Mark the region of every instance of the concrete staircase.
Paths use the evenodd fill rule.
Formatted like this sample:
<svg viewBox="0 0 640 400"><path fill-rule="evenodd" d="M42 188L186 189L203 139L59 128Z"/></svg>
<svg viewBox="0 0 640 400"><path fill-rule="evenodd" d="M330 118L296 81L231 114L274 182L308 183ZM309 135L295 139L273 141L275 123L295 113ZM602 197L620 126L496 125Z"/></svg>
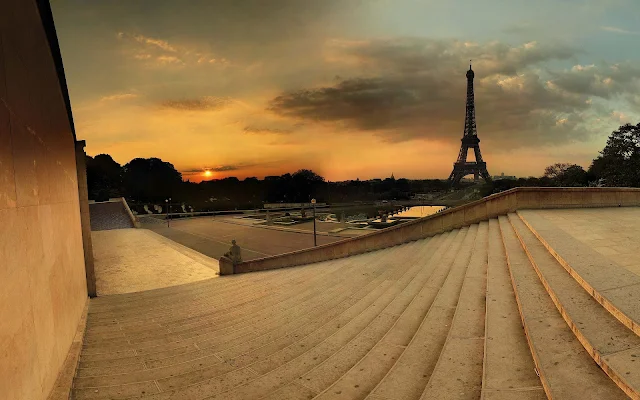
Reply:
<svg viewBox="0 0 640 400"><path fill-rule="evenodd" d="M586 263L579 244L559 235L547 237L542 232L556 232L534 213L519 212L392 248L305 266L230 276L158 290L91 299L86 334L74 384L73 399L135 399L154 400L185 399L488 399L609 399L640 398L640 339L637 334L638 308L612 289L620 287L620 279L636 279L593 255Z"/></svg>
<svg viewBox="0 0 640 400"><path fill-rule="evenodd" d="M123 201L108 201L110 202L91 203L89 204L90 214L91 231L97 231L115 229L134 228L134 225L122 202Z"/></svg>

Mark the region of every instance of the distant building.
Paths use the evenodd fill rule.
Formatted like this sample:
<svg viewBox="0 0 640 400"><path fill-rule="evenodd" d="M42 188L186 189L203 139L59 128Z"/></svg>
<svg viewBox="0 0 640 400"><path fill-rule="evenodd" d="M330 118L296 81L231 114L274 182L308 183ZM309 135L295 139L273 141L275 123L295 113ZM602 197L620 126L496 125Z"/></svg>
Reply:
<svg viewBox="0 0 640 400"><path fill-rule="evenodd" d="M501 173L501 175L492 177L493 180L516 180L517 178L516 176L512 176L506 175L503 173Z"/></svg>

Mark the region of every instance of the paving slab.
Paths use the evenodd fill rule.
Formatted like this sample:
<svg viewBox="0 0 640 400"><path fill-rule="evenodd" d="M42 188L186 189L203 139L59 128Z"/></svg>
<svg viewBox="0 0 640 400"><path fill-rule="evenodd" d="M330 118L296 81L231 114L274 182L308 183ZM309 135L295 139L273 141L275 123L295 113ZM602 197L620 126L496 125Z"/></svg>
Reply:
<svg viewBox="0 0 640 400"><path fill-rule="evenodd" d="M129 229L117 229L92 232L97 292L99 296L114 294L128 293L179 285L207 279L215 278L219 271L217 260L206 257L192 250L171 241L149 230L133 228Z"/></svg>
<svg viewBox="0 0 640 400"><path fill-rule="evenodd" d="M627 327L640 336L640 272L616 263L613 258L615 254L633 262L640 260L633 251L624 256L608 247L593 247L591 241L605 238L608 243L625 243L625 248L634 249L640 248L640 227L637 222L640 215L640 208L603 208L587 210L529 210L519 211L518 215L558 261L578 282L588 292ZM591 239L595 234L598 239Z"/></svg>

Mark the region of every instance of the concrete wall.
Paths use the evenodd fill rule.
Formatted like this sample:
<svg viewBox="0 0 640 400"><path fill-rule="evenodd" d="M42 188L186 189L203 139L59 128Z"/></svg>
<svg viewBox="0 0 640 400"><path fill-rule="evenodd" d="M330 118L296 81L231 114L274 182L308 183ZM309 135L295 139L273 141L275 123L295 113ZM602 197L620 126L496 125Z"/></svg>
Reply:
<svg viewBox="0 0 640 400"><path fill-rule="evenodd" d="M87 298L74 145L74 137L65 99L49 44L36 2L32 0L1 0L0 5L0 397L4 400L44 400L51 390L70 347Z"/></svg>
<svg viewBox="0 0 640 400"><path fill-rule="evenodd" d="M75 142L75 149L79 202L81 221L85 267L85 271L87 286L87 290L89 297L96 297L97 295L94 262L91 231L90 212L88 197L88 188L86 170L86 154L84 150L87 143L84 140Z"/></svg>
<svg viewBox="0 0 640 400"><path fill-rule="evenodd" d="M234 266L228 265L231 261L221 259L221 275L228 273L241 273L287 267L306 264L358 254L428 237L457 228L482 221L520 209L631 206L640 206L640 189L630 188L518 188L496 194L472 203L366 235L308 249L244 262Z"/></svg>

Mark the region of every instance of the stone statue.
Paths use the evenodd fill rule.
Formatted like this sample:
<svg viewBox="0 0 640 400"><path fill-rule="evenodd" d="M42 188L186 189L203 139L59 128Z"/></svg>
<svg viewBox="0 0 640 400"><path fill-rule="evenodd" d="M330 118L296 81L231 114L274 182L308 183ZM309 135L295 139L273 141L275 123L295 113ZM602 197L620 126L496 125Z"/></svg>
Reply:
<svg viewBox="0 0 640 400"><path fill-rule="evenodd" d="M227 253L223 255L228 258L232 261L234 265L242 262L241 251L240 247L236 244L236 240L235 239L231 241L232 245Z"/></svg>
<svg viewBox="0 0 640 400"><path fill-rule="evenodd" d="M304 208L305 207L302 207L301 212L301 216L302 218L306 218L306 212Z"/></svg>

